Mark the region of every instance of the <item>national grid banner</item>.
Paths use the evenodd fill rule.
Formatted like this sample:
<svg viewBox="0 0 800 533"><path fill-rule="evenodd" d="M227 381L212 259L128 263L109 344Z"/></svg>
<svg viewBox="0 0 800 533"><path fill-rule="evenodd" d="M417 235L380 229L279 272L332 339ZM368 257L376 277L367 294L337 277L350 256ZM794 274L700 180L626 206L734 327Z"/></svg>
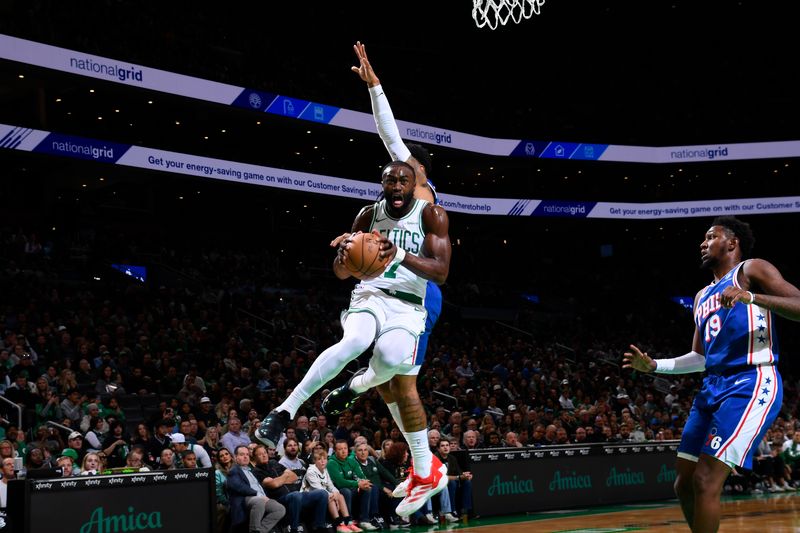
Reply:
<svg viewBox="0 0 800 533"><path fill-rule="evenodd" d="M200 156L68 135L10 125L0 124L0 148L75 158L98 162L234 182L238 182L303 192L324 194L373 202L382 190L377 182L367 182ZM572 218L593 218L643 220L705 216L724 214L763 214L800 212L800 196L767 198L708 200L685 202L644 203L591 202L525 199L479 198L439 193L442 204L448 211L479 215L526 216Z"/></svg>
<svg viewBox="0 0 800 533"><path fill-rule="evenodd" d="M0 58L67 73L190 98L334 126L372 133L377 131L371 114L278 94L270 93L179 74L0 34ZM649 147L603 144L490 138L437 127L397 120L400 135L406 140L489 155L534 158L645 163L684 163L735 160L800 157L800 141L717 144L691 146Z"/></svg>

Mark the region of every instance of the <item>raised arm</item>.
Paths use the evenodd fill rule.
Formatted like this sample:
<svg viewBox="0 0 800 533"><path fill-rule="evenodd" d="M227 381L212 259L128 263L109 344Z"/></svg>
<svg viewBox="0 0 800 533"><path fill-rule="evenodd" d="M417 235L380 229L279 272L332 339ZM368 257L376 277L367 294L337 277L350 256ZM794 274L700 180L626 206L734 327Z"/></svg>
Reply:
<svg viewBox="0 0 800 533"><path fill-rule="evenodd" d="M410 163L417 173L417 187L427 188L427 176L423 173L418 172L419 162L414 158L402 139L391 108L380 81L375 73L367 56L365 45L359 41L353 46L360 64L350 68L353 72L357 73L362 80L366 82L369 89L374 117L379 135L392 159Z"/></svg>

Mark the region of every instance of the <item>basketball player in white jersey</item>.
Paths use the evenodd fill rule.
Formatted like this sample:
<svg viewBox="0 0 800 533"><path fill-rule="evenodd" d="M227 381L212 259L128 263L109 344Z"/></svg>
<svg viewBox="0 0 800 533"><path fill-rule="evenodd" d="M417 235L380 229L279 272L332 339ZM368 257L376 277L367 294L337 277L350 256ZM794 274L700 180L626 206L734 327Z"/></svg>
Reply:
<svg viewBox="0 0 800 533"><path fill-rule="evenodd" d="M424 308L427 280L443 284L449 272L451 246L448 233L449 221L446 212L440 207L414 197L416 180L413 167L406 162L394 161L384 167L381 179L384 195L383 199L361 210L354 221L351 233L375 231L381 235L381 254L391 258L384 272L378 277L360 282L352 292L350 305L343 318L343 338L321 353L297 387L314 391L342 370L346 364L375 344L369 366L352 377L346 388L352 395L338 395L338 400L349 403L359 394L373 387L387 391L396 407L398 422L408 442L414 461L414 468L405 496L395 511L402 516L409 516L447 485L446 468L431 452L428 443L426 414L416 388L416 380L420 367L416 359L417 340L425 329L426 312ZM262 439L278 436L307 396L293 393L279 408L269 414L255 436ZM332 270L339 279L347 279L352 275L344 263L352 239L346 238L339 243Z"/></svg>

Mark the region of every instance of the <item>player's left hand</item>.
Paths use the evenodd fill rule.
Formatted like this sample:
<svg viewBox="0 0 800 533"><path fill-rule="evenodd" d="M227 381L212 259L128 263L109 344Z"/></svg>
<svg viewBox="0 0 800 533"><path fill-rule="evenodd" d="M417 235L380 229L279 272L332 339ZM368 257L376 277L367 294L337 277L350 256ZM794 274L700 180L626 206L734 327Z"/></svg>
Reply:
<svg viewBox="0 0 800 533"><path fill-rule="evenodd" d="M362 232L358 231L354 233L344 233L334 239L330 244L333 247L337 247L337 260L340 264L344 264L349 248L351 245L353 237Z"/></svg>
<svg viewBox="0 0 800 533"><path fill-rule="evenodd" d="M361 79L367 83L368 87L373 87L379 85L380 81L374 72L369 62L364 44L358 41L353 47L359 60L360 64L357 68L356 66L351 67L352 71L358 74Z"/></svg>
<svg viewBox="0 0 800 533"><path fill-rule="evenodd" d="M341 242L352 237L354 234L347 232L345 232L338 236L334 239L331 241L330 246L335 248L339 246Z"/></svg>
<svg viewBox="0 0 800 533"><path fill-rule="evenodd" d="M642 352L636 345L630 345L630 351L623 354L623 368L630 368L638 371L647 373L652 372L656 369L656 364L654 360L648 356L646 352Z"/></svg>
<svg viewBox="0 0 800 533"><path fill-rule="evenodd" d="M746 304L750 304L750 293L747 291L735 286L729 286L725 288L720 296L720 303L725 308L732 308L738 301Z"/></svg>

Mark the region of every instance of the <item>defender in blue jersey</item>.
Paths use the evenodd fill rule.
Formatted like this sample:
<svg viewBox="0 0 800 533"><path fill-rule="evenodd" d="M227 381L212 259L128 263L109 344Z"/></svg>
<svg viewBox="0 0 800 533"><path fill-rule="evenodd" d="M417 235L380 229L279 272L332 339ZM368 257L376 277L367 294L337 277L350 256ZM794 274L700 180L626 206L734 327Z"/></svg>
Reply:
<svg viewBox="0 0 800 533"><path fill-rule="evenodd" d="M729 473L736 466L751 469L753 453L780 411L784 386L777 368L779 350L774 321L776 315L800 322L800 290L785 280L773 265L762 259L744 259L749 255L754 239L749 225L733 217L718 217L707 232L701 246L702 266L713 272L713 282L698 292L694 305L695 330L692 351L678 358L654 360L634 346L625 354L623 367L646 372L676 374L707 371L701 390L697 393L678 448L676 490L686 519L693 532L717 531L720 519L720 496Z"/></svg>

